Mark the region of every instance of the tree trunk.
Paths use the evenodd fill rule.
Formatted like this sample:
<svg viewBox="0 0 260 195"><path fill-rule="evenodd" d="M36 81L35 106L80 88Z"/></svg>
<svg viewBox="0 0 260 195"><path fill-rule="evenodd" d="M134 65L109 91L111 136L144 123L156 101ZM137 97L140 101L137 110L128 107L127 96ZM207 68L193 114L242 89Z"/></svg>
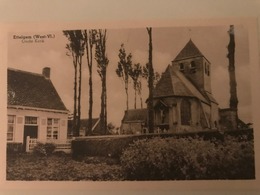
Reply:
<svg viewBox="0 0 260 195"><path fill-rule="evenodd" d="M93 50L93 38L92 31L89 31L89 34L87 30L84 31L85 39L86 49L87 59L89 74L89 104L88 121L88 127L85 133L85 135L91 135L92 133L92 121L93 103L93 91L92 74L92 68Z"/></svg>
<svg viewBox="0 0 260 195"><path fill-rule="evenodd" d="M152 28L147 28L148 33L149 37L149 55L148 70L149 74L148 79L149 95L148 100L148 125L149 133L152 133L154 128L154 119L153 102L153 85L154 73L152 61L152 53L153 49L152 42Z"/></svg>
<svg viewBox="0 0 260 195"><path fill-rule="evenodd" d="M135 110L136 108L136 102L137 90L135 88L135 94L134 105Z"/></svg>
<svg viewBox="0 0 260 195"><path fill-rule="evenodd" d="M79 136L77 129L77 70L78 72L77 68L77 57L75 57L76 59L74 59L74 103L73 118L73 127L72 125L73 131L73 136Z"/></svg>
<svg viewBox="0 0 260 195"><path fill-rule="evenodd" d="M77 129L78 135L80 134L80 130L81 118L81 93L82 77L82 56L79 56L78 65L79 63L79 77L78 92L78 108L77 112L78 110L77 119Z"/></svg>
<svg viewBox="0 0 260 195"><path fill-rule="evenodd" d="M89 114L88 112L89 116L88 126L88 130L87 134L90 135L91 135L92 131L92 118L93 102L93 91L92 76L92 67L89 67Z"/></svg>
<svg viewBox="0 0 260 195"><path fill-rule="evenodd" d="M105 67L104 80L104 131L106 135L107 133L107 96L106 81L106 72L107 72Z"/></svg>
<svg viewBox="0 0 260 195"><path fill-rule="evenodd" d="M128 87L126 82L125 81L125 85L126 99L126 109L128 110L129 109L129 105L128 92Z"/></svg>
<svg viewBox="0 0 260 195"><path fill-rule="evenodd" d="M230 41L228 47L228 54L227 56L229 60L229 68L230 86L230 108L236 112L236 116L235 127L233 128L237 128L238 117L237 112L238 100L237 95L237 91L236 89L237 85L235 71L235 41L234 30L234 26L232 25L230 25L230 30L228 31L230 36Z"/></svg>
<svg viewBox="0 0 260 195"><path fill-rule="evenodd" d="M140 99L141 109L143 109L143 105L142 96L140 96Z"/></svg>

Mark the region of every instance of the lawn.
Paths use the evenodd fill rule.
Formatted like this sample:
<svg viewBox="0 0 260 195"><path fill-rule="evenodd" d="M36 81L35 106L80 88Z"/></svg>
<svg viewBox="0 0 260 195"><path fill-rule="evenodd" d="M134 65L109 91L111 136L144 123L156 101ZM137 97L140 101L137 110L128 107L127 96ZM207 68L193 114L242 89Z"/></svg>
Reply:
<svg viewBox="0 0 260 195"><path fill-rule="evenodd" d="M29 181L33 180L46 181L82 181L80 180L89 181L115 181L124 180L120 165L118 161L114 159L105 157L83 157L77 160L73 160L69 154L53 154L49 156L37 156L30 154L19 154L15 155L7 155L7 180Z"/></svg>

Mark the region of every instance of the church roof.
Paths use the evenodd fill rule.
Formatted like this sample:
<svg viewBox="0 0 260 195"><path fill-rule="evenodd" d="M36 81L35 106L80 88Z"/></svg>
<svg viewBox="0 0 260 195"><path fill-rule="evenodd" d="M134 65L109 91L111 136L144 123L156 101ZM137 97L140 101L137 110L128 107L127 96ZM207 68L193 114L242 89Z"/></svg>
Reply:
<svg viewBox="0 0 260 195"><path fill-rule="evenodd" d="M50 79L46 78L43 75L24 71L13 69L8 69L8 106L18 106L38 108L49 109L54 110L67 111L67 110Z"/></svg>
<svg viewBox="0 0 260 195"><path fill-rule="evenodd" d="M147 109L128 109L130 110L126 110L125 113L124 117L122 121L123 122L146 122L147 120Z"/></svg>
<svg viewBox="0 0 260 195"><path fill-rule="evenodd" d="M184 97L195 97L206 103L210 103L209 102L197 88L180 72L178 70L174 70L173 66L168 66L166 70L162 75L161 78L156 86L154 90L154 98L165 97L177 96Z"/></svg>
<svg viewBox="0 0 260 195"><path fill-rule="evenodd" d="M176 61L188 58L203 56L203 55L193 42L191 39L189 41L179 53L174 60L175 61Z"/></svg>

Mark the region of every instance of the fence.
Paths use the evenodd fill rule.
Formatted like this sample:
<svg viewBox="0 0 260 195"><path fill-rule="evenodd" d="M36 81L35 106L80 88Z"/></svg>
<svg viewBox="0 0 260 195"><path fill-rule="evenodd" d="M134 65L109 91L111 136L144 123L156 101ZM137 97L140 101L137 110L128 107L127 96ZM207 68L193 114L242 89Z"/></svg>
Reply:
<svg viewBox="0 0 260 195"><path fill-rule="evenodd" d="M62 151L66 153L70 153L71 151L71 141L73 140L68 140L64 143L65 142L58 142L56 141L51 143L54 143L56 147L55 150L56 151ZM34 147L36 146L38 142L37 138L31 138L28 136L27 135L26 144L26 152L32 152Z"/></svg>

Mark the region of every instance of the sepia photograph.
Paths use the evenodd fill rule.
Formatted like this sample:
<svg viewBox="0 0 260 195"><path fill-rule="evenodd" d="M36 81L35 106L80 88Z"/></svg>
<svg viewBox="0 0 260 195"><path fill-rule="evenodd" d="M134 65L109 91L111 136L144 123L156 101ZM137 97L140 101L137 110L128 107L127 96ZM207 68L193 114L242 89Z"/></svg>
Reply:
<svg viewBox="0 0 260 195"><path fill-rule="evenodd" d="M7 108L6 151L6 181L12 181L182 181L205 180L256 180L254 126L252 110L251 67L248 25L225 23L216 25L166 26L152 26L121 28L75 28L59 30L27 31L15 30L8 32L7 49Z"/></svg>

